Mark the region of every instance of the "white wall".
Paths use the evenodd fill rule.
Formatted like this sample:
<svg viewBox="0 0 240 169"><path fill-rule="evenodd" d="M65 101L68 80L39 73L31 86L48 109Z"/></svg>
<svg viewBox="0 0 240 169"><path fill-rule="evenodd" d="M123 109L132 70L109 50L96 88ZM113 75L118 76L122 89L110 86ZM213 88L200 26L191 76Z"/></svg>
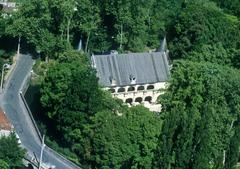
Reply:
<svg viewBox="0 0 240 169"><path fill-rule="evenodd" d="M5 136L6 136L6 137L10 135L11 131L7 130L0 130L0 137Z"/></svg>
<svg viewBox="0 0 240 169"><path fill-rule="evenodd" d="M140 102L151 110L154 111L159 111L161 110L161 106L160 104L156 104L157 99L161 93L162 95L163 93L164 92L160 90L162 89L166 89L167 85L167 83L165 82L160 82L158 83L151 84L137 85L127 86L121 87L117 87L105 88L105 90L115 90L112 93L113 96L118 98L122 100L124 102L128 101L132 99L132 101L131 105L133 105L140 104L139 100L143 100ZM130 88L134 86L134 90L132 91L128 91L129 87ZM154 87L153 89L149 89L147 88L151 86L155 86ZM146 98L148 100L151 96L151 101L145 101ZM141 90L137 90L140 88L138 87L142 87L145 89ZM126 91L121 91L120 93L119 88L120 90L124 89Z"/></svg>

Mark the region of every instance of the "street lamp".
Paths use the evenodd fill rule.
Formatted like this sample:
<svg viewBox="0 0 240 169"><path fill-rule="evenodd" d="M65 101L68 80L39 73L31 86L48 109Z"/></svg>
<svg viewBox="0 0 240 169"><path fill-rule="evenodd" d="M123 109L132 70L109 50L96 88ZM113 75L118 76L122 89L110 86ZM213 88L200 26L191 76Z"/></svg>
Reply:
<svg viewBox="0 0 240 169"><path fill-rule="evenodd" d="M43 135L41 149L40 157L38 169L41 169L41 165L42 161L43 151L45 147L45 145L44 141L45 135Z"/></svg>
<svg viewBox="0 0 240 169"><path fill-rule="evenodd" d="M0 85L1 92L2 94L3 89L3 85L4 75L4 71L6 67L7 69L10 65L6 63L4 64L3 64L2 68L1 81L1 87Z"/></svg>
<svg viewBox="0 0 240 169"><path fill-rule="evenodd" d="M18 44L17 51L17 55L21 54L20 53L20 49L21 37L19 35Z"/></svg>

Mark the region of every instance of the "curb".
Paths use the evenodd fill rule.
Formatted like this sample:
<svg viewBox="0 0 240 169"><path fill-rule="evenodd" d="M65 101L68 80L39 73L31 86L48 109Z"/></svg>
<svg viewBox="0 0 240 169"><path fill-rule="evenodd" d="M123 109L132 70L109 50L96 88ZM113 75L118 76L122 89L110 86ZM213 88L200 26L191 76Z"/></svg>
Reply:
<svg viewBox="0 0 240 169"><path fill-rule="evenodd" d="M31 74L28 74L27 77L26 77L21 89L19 93L20 96L23 102L25 107L26 107L28 113L33 124L39 138L42 143L42 136L39 130L35 120L30 109L24 96L24 94L26 91L29 85L29 81L30 81ZM74 163L66 158L65 157L54 150L46 145L45 149L47 149L53 153L54 154L60 157L61 159L62 160L69 163L71 166L77 169L82 169L82 168L78 166Z"/></svg>

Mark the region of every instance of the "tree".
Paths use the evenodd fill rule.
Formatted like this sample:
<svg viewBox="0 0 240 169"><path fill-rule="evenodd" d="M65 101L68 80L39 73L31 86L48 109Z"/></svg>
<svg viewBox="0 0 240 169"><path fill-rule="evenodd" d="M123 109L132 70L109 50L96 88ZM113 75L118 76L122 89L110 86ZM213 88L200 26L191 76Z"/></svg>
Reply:
<svg viewBox="0 0 240 169"><path fill-rule="evenodd" d="M78 0L77 3L76 7L78 11L75 19L76 23L76 28L79 29L86 38L85 48L85 52L89 51L88 50L89 41L91 36L95 36L94 34L97 29L99 28L99 24L101 20L100 18L99 11L100 13L98 6L95 5L95 3L89 0Z"/></svg>
<svg viewBox="0 0 240 169"><path fill-rule="evenodd" d="M9 169L9 165L4 161L0 159L0 168L3 169Z"/></svg>
<svg viewBox="0 0 240 169"><path fill-rule="evenodd" d="M11 136L5 137L4 136L0 138L0 160L0 165L4 166L2 167L6 167L9 165L10 168L17 168L22 166L22 160L25 154L25 150L23 150L20 146L19 148L18 140L15 135L14 133L13 133L9 135Z"/></svg>
<svg viewBox="0 0 240 169"><path fill-rule="evenodd" d="M97 78L95 75L95 71L91 68L90 63L85 55L74 51L68 51L60 55L58 61L53 63L53 64L48 70L43 83L42 88L43 95L41 99L44 107L51 108L53 111L51 116L54 115L57 110L64 104L71 104L72 105L73 103L70 97L73 97L74 94L81 94L77 97L81 97L80 100L76 99L76 101L81 101L75 106L80 106L77 110L84 110L88 109L90 114L91 105L87 105L93 100L98 98L98 95L100 91L98 87ZM84 98L91 95L92 98ZM77 93L74 92L74 90L80 90L80 91L76 91ZM81 91L85 91L81 93Z"/></svg>
<svg viewBox="0 0 240 169"><path fill-rule="evenodd" d="M161 128L161 121L160 116L156 114L151 112L147 109L141 106L129 108L123 106L113 111L110 110L99 112L92 118L92 122L91 127L93 131L90 133L93 133L91 138L92 146L92 151L89 157L90 163L93 168L114 168L118 169L123 168L129 169L132 168L151 168L153 156L153 151L155 150L157 143L157 138L159 134L159 128Z"/></svg>
<svg viewBox="0 0 240 169"><path fill-rule="evenodd" d="M150 16L148 19L149 24L150 28L149 33L149 43L154 46L152 47L158 48L159 46L159 40L166 36L170 28L173 24L177 18L182 9L182 4L185 2L182 0L177 0L179 1L171 0L155 0L155 1L150 9Z"/></svg>
<svg viewBox="0 0 240 169"><path fill-rule="evenodd" d="M238 119L240 110L237 103L240 98L240 91L238 90L240 74L237 70L226 67L204 62L197 63L186 61L179 61L174 63L172 79L168 90L160 100L163 106L163 113L165 117L159 141L158 150L156 154L156 162L155 167L165 169L173 168L176 169L192 169L224 168L226 165L226 152L230 143L231 138L234 138L233 133L238 129L233 125Z"/></svg>
<svg viewBox="0 0 240 169"><path fill-rule="evenodd" d="M169 23L173 21L178 12L181 7L182 1L169 1L163 0L137 1L123 0L117 1L105 0L103 1L97 1L99 6L104 26L106 26L107 31L109 39L112 43L112 48L118 49L121 51L128 50L136 52L145 50L149 48L158 48L160 39L164 37L168 28Z"/></svg>
<svg viewBox="0 0 240 169"><path fill-rule="evenodd" d="M232 48L237 49L239 41L240 34L239 29L239 23L238 19L234 16L228 15L222 12L215 4L208 1L204 1L198 0L199 1L190 2L186 3L186 7L181 11L176 21L172 27L171 31L168 32L170 42L169 46L171 51L174 58L181 58L188 55L188 53L203 45L213 45L220 42L225 49Z"/></svg>
<svg viewBox="0 0 240 169"><path fill-rule="evenodd" d="M240 128L238 123L234 135L231 139L228 150L226 154L226 162L225 169L233 169L233 168L237 163L239 159L240 155L239 149L240 145L239 138L240 140Z"/></svg>
<svg viewBox="0 0 240 169"><path fill-rule="evenodd" d="M61 38L63 38L65 37L67 42L69 43L70 41L70 31L74 26L73 17L75 12L76 6L75 1L71 0L67 1L61 0L52 0L50 1L49 2L49 7L51 12L51 16L55 25L54 30L55 33L59 35L60 33Z"/></svg>
<svg viewBox="0 0 240 169"><path fill-rule="evenodd" d="M34 1L28 0L24 0L18 8L18 11L13 13L11 18L10 16L8 23L8 25L6 29L6 33L10 36L20 38L22 38L22 41L26 39L27 43L33 45L34 47L38 46L37 49L44 53L48 54L49 53L49 49L47 47L50 46L45 44L49 43L46 41L44 41L46 32L48 32L51 27L51 17L50 12L48 6L48 2L45 0L32 0ZM41 46L47 45L45 48ZM39 49L39 45L43 48ZM44 50L47 49L46 51Z"/></svg>
<svg viewBox="0 0 240 169"><path fill-rule="evenodd" d="M4 19L1 17L0 18L0 38L3 34L4 36L5 28L6 24ZM0 10L0 15L2 15L2 13Z"/></svg>
<svg viewBox="0 0 240 169"><path fill-rule="evenodd" d="M69 49L70 43L70 31L73 27L73 23L72 25L71 22L74 12L74 6L75 4L71 1L60 1L32 0L24 0L21 4L17 12L13 13L12 17L10 18L7 26L6 31L10 36L21 38L24 40L26 39L27 43L35 47L36 51L40 51L43 55L47 57L54 58L65 49Z"/></svg>
<svg viewBox="0 0 240 169"><path fill-rule="evenodd" d="M239 17L240 17L240 11L239 6L240 8L240 2L237 0L212 0L214 1L222 8L226 10L228 12Z"/></svg>
<svg viewBox="0 0 240 169"><path fill-rule="evenodd" d="M75 129L82 129L83 125L89 121L90 116L100 110L104 107L102 90L98 87L98 80L95 74L95 72L91 67L89 61L85 55L75 51L68 51L59 56L59 60L49 67L44 79L41 89L41 101L42 105L46 108L48 118L52 120L56 124L55 128L57 132L62 133L65 142L71 146L73 143L72 133L73 133Z"/></svg>
<svg viewBox="0 0 240 169"><path fill-rule="evenodd" d="M205 61L217 64L224 65L235 66L234 63L236 62L234 58L234 49L228 48L224 48L222 44L223 43L218 43L211 45L205 44L197 46L195 49L184 56L183 55L184 59L188 59L192 61L198 62Z"/></svg>

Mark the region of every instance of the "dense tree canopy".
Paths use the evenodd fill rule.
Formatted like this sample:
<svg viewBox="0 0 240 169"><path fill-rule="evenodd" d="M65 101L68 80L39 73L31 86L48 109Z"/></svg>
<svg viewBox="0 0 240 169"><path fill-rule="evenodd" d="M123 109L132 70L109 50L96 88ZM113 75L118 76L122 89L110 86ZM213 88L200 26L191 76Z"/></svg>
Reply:
<svg viewBox="0 0 240 169"><path fill-rule="evenodd" d="M41 102L46 111L45 115L50 122L60 144L68 148L78 156L78 161L87 168L132 168L195 169L232 169L239 159L239 129L240 76L239 72L240 64L240 0L150 0L146 1L130 0L21 0L17 11L3 17L4 11L0 11L0 49L0 67L4 62L3 58L7 53L4 46L6 38L16 40L20 37L23 43L33 46L35 51L39 52L50 60L46 67L41 88ZM111 98L110 94L102 90L99 85L95 70L91 68L90 59L83 51L88 52L104 53L116 49L121 52L136 52L157 49L160 41L163 37L167 38L171 58L181 60L174 63L169 88L159 101L163 104L162 120L158 114L153 114L141 106L128 108L119 101ZM0 168L6 168L12 165L0 152ZM78 52L71 50L82 42L82 52ZM16 48L11 42L11 48Z"/></svg>
<svg viewBox="0 0 240 169"><path fill-rule="evenodd" d="M0 165L1 169L15 169L20 167L24 164L22 164L22 160L25 154L25 150L24 150L20 147L19 146L18 140L13 132L10 136L6 137L1 137L0 140Z"/></svg>
<svg viewBox="0 0 240 169"><path fill-rule="evenodd" d="M75 47L82 38L85 51L105 52L111 49L118 49L121 51L142 51L150 49L156 49L159 45L159 40L166 35L171 43L170 47L173 57L181 57L191 51L200 45L211 45L217 42L222 43L224 48L239 48L239 20L234 16L239 16L239 2L236 0L232 1L210 0L179 1L171 0L151 0L147 1L123 0L73 0L69 1L59 0L23 0L20 4L17 12L13 12L12 17L0 18L0 26L0 35L4 33L17 37L23 37L29 43L35 46L36 50L40 51L45 55L53 58L56 53L60 53L66 48L71 46ZM227 9L228 14L223 12L220 8Z"/></svg>
<svg viewBox="0 0 240 169"><path fill-rule="evenodd" d="M217 3L217 5L226 10L227 12L237 16L240 17L240 11L239 7L240 5L240 1L238 0L212 0Z"/></svg>
<svg viewBox="0 0 240 169"><path fill-rule="evenodd" d="M239 20L234 16L223 13L214 3L210 2L193 2L186 3L186 7L182 9L175 22L170 32L168 32L171 43L170 44L170 48L172 53L172 57L177 58L188 57L189 52L191 52L197 49L200 50L202 45L215 45L215 43L219 43L223 48L227 50L232 49L239 49L239 42L240 32L239 26L240 28ZM203 49L202 52L206 52Z"/></svg>
<svg viewBox="0 0 240 169"><path fill-rule="evenodd" d="M172 80L168 90L162 98L163 108L164 108L163 113L166 114L160 138L159 139L159 149L156 158L156 168L169 169L167 168L182 169L191 169L230 168L226 164L230 163L233 167L233 161L236 161L238 151L233 155L234 150L233 149L234 146L239 146L239 142L233 146L233 144L238 136L239 120L240 114L239 103L240 95L239 84L240 72L237 70L229 68L225 66L220 66L205 62L197 63L186 61L174 62L174 69L172 75ZM229 153L225 152L229 149Z"/></svg>
<svg viewBox="0 0 240 169"><path fill-rule="evenodd" d="M95 75L95 71L91 68L90 63L86 56L86 55L73 51L69 51L71 52L66 52L59 56L59 60L52 63L47 72L42 86L42 94L41 101L43 105L48 111L48 117L51 119L55 119L60 130L71 130L75 127L79 127L82 121L90 115L97 111L101 109L101 106L102 92L99 87L97 82L98 80ZM74 118L76 124L72 123ZM73 127L68 129L66 126Z"/></svg>
<svg viewBox="0 0 240 169"><path fill-rule="evenodd" d="M161 121L159 116L140 106L135 108L130 109L126 106L123 106L121 102L113 100L109 95L99 88L95 72L89 65L89 61L85 55L74 51L69 51L60 55L58 60L51 64L46 73L42 86L41 93L41 102L46 109L48 118L56 125L55 129L66 147L70 148L73 152L77 154L81 163L86 166L93 168L130 168L135 166L135 168L147 168L151 167L153 153L157 144L157 138L159 134L161 125Z"/></svg>
<svg viewBox="0 0 240 169"><path fill-rule="evenodd" d="M103 0L73 0L69 1L57 0L23 0L20 4L17 12L13 12L11 17L5 18L7 28L5 33L15 37L23 37L28 43L33 45L39 51L48 56L54 55L61 52L61 48L65 48L71 44L75 47L80 38L83 40L85 51L104 52L108 51L110 49L118 49L121 51L127 50L136 51L143 51L149 48L153 49L158 47L160 39L164 37L170 23L172 23L182 5L182 1L151 0L147 1L127 0L113 1Z"/></svg>
<svg viewBox="0 0 240 169"><path fill-rule="evenodd" d="M93 128L92 145L91 164L96 168L113 168L118 169L123 168L130 169L151 168L154 155L154 151L156 148L157 142L157 138L159 134L161 126L161 120L159 115L150 112L145 108L141 106L137 107L134 107L130 109L125 108L118 110L118 114L113 114L111 111L99 112L92 118L93 122L92 130Z"/></svg>

